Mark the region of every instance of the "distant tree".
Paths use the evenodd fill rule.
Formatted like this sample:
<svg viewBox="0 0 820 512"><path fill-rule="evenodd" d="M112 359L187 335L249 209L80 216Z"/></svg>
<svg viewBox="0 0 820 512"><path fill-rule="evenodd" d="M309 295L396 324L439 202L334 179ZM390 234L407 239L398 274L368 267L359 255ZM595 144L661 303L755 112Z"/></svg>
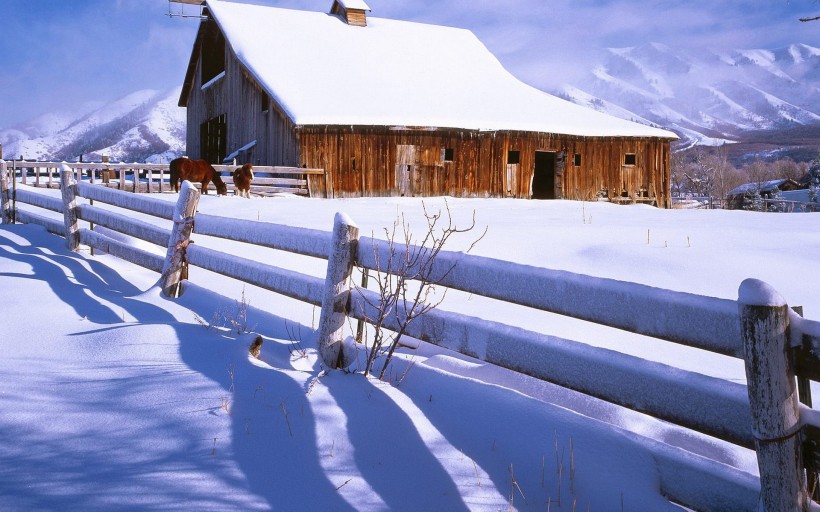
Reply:
<svg viewBox="0 0 820 512"><path fill-rule="evenodd" d="M688 191L685 187L686 180L685 175L686 170L685 165L686 160L685 155L682 151L677 151L672 153L670 160L670 165L671 169L670 176L670 185L673 196L680 197Z"/></svg>
<svg viewBox="0 0 820 512"><path fill-rule="evenodd" d="M787 210L785 200L779 188L775 188L772 192L770 192L768 200L764 200L764 205L766 205L766 211L773 212L786 212Z"/></svg>
<svg viewBox="0 0 820 512"><path fill-rule="evenodd" d="M765 182L768 181L779 179L775 167L771 164L758 159L744 166L742 169L746 177L746 182L761 185Z"/></svg>
<svg viewBox="0 0 820 512"><path fill-rule="evenodd" d="M698 195L708 197L712 207L722 207L725 199L730 191L745 182L743 178L735 167L729 162L728 153L724 145L719 147L706 149L700 148L694 152L683 173L684 178L688 181L690 191Z"/></svg>
<svg viewBox="0 0 820 512"><path fill-rule="evenodd" d="M791 158L786 158L776 161L772 164L776 170L778 177L784 179L790 179L796 181L800 179L806 172Z"/></svg>
<svg viewBox="0 0 820 512"><path fill-rule="evenodd" d="M765 202L760 192L760 187L755 187L744 193L743 204L743 209L749 211L763 211L765 207Z"/></svg>
<svg viewBox="0 0 820 512"><path fill-rule="evenodd" d="M742 173L729 161L727 148L725 144L716 148L706 157L713 169L712 189L713 197L720 201L722 207L730 191L746 182Z"/></svg>
<svg viewBox="0 0 820 512"><path fill-rule="evenodd" d="M685 178L689 181L690 188L693 193L711 198L716 168L713 161L708 156L704 150L699 149L695 153L693 161L689 162L684 173Z"/></svg>
<svg viewBox="0 0 820 512"><path fill-rule="evenodd" d="M809 176L809 193L810 201L815 202L820 202L820 152L817 157L810 164L808 172Z"/></svg>

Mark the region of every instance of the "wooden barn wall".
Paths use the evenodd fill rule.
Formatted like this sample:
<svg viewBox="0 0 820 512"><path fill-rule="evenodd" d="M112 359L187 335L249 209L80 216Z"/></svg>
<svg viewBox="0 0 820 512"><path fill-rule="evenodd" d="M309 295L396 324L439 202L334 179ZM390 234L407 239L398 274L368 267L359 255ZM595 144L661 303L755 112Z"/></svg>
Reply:
<svg viewBox="0 0 820 512"><path fill-rule="evenodd" d="M298 164L298 145L293 124L276 102L267 96L249 74L229 46L226 52L225 76L202 90L201 74L196 71L187 107L187 154L192 158L201 158L200 126L203 122L226 113L227 125L227 155L255 140L257 145L238 158L238 163L250 162L256 164L294 166ZM267 111L262 108L266 98L268 105ZM209 51L205 45L201 51ZM197 59L199 67L202 59Z"/></svg>
<svg viewBox="0 0 820 512"><path fill-rule="evenodd" d="M412 164L412 194L419 196L447 195L461 197L531 197L536 151L566 152L564 171L556 192L556 197L591 200L604 193L608 198L618 198L624 193L635 197L643 188L648 196L657 198L659 206L669 207L669 141L663 139L584 137L524 132L478 132L467 130L391 130L381 127L366 127L311 126L298 128L301 160L298 164L326 169L329 193L336 197L375 196L399 195L402 166ZM519 151L520 159L513 183L507 184L507 157L509 151ZM626 153L635 153L635 166L623 165ZM443 148L452 149L452 161L442 161ZM581 166L574 166L575 153L581 154ZM413 146L412 153L399 147Z"/></svg>

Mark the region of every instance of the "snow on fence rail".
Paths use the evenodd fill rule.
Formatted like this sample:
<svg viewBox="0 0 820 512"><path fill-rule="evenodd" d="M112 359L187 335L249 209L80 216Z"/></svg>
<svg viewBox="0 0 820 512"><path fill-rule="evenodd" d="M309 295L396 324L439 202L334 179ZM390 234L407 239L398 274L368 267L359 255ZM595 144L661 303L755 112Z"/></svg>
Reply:
<svg viewBox="0 0 820 512"><path fill-rule="evenodd" d="M696 510L756 510L761 497L766 511L800 510L806 499L806 489L820 464L820 412L798 404L798 396L810 405L806 380L820 380L820 322L803 319L764 283L749 279L741 285L737 302L517 264L459 253L441 251L435 263L433 278L450 288L594 322L746 360L748 386L690 372L616 352L487 320L434 309L409 325L408 335L479 359L582 392L756 450L761 474L760 480L722 464L658 442L642 439L657 460L662 489L669 498ZM230 219L200 214L192 221L199 193L186 181L176 204L83 183L73 184L74 170L63 168L63 200L22 189L11 192L5 162L0 161L3 223L14 218L9 194L19 202L63 213L65 223L23 210L15 212L17 221L37 223L64 237L73 251L80 242L160 273L164 293L174 295L185 264L196 265L323 308L318 337L325 364L334 368L339 360L339 321L331 316L344 312L357 319L374 318L372 292L350 293L350 267L387 271L375 262L386 261L387 242L361 237L348 218L337 214L333 233L243 220L243 229L233 229ZM328 260L328 276L322 279L187 243L190 231ZM165 259L77 225L77 218L168 248ZM87 204L76 205L75 195L174 221L171 231Z"/></svg>
<svg viewBox="0 0 820 512"><path fill-rule="evenodd" d="M59 170L64 163L76 172L76 180L136 193L158 193L171 191L169 164L127 163L73 163L15 160L10 162L12 171L22 184L48 188L56 188L60 187ZM315 197L323 197L327 191L324 170L281 166L254 166L255 178L252 183L251 192L256 195L269 195L277 193L291 193ZM230 174L238 165L213 165L220 174L229 190L235 190Z"/></svg>

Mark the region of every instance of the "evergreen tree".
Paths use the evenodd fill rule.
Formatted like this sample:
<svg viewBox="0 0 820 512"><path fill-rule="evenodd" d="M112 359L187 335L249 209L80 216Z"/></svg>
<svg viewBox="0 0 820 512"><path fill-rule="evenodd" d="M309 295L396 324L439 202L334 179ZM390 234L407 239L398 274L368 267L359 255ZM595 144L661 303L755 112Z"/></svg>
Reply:
<svg viewBox="0 0 820 512"><path fill-rule="evenodd" d="M749 211L764 211L765 205L763 197L761 196L759 187L755 187L744 193L743 204L743 209Z"/></svg>
<svg viewBox="0 0 820 512"><path fill-rule="evenodd" d="M768 207L766 211L773 212L783 212L787 211L786 206L785 199L782 194L779 188L774 188L769 197ZM766 204L764 201L764 205Z"/></svg>
<svg viewBox="0 0 820 512"><path fill-rule="evenodd" d="M809 197L811 202L820 202L820 154L810 163L809 172Z"/></svg>

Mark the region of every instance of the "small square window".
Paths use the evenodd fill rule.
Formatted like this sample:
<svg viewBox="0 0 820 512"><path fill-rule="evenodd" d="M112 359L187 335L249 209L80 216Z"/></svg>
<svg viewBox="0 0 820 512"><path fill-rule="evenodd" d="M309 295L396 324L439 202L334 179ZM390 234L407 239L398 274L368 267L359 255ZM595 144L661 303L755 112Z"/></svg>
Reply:
<svg viewBox="0 0 820 512"><path fill-rule="evenodd" d="M451 148L443 148L442 151L442 161L448 162L452 162L454 157L454 150Z"/></svg>
<svg viewBox="0 0 820 512"><path fill-rule="evenodd" d="M636 164L636 154L632 153L626 153L624 157L624 165L627 166L635 166Z"/></svg>
<svg viewBox="0 0 820 512"><path fill-rule="evenodd" d="M520 151L516 150L510 150L512 151L508 151L508 155L507 164L519 164L520 162Z"/></svg>
<svg viewBox="0 0 820 512"><path fill-rule="evenodd" d="M573 159L573 165L576 166L581 166L581 154L579 153L575 153Z"/></svg>

